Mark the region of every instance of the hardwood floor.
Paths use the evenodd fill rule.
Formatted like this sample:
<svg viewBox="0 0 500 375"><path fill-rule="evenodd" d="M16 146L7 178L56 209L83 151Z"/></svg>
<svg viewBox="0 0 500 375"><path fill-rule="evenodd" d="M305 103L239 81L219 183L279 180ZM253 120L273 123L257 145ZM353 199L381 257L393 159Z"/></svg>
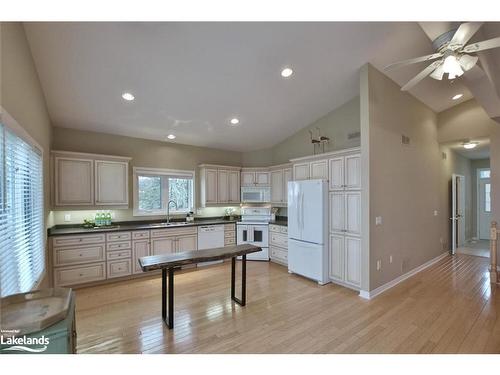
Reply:
<svg viewBox="0 0 500 375"><path fill-rule="evenodd" d="M370 301L363 300L353 291L331 284L321 287L310 281L287 273L286 268L272 263L248 262L247 273L247 307L242 307L231 301L229 293L230 271L229 264L218 265L176 275L175 294L175 328L170 332L161 320L161 286L159 277L135 280L76 290L78 345L78 353L500 353L500 296L498 287L490 287L488 272L488 259L460 254L445 258L436 264Z"/></svg>

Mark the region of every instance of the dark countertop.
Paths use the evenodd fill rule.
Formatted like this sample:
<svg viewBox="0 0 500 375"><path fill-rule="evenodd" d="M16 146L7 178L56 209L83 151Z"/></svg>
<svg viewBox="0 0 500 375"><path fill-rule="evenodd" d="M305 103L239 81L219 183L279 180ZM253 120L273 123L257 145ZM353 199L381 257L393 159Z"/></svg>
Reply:
<svg viewBox="0 0 500 375"><path fill-rule="evenodd" d="M72 235L75 234L86 234L106 232L131 231L138 230L164 229L165 228L180 228L205 225L211 225L237 223L237 219L231 220L227 220L221 217L217 218L197 218L194 222L187 224L175 226L159 225L150 226L153 224L161 223L158 220L154 221L144 221L118 222L113 224L113 226L106 228L85 228L81 225L57 225L48 229L48 236ZM176 222L176 220L171 220L171 222Z"/></svg>
<svg viewBox="0 0 500 375"><path fill-rule="evenodd" d="M287 221L287 217L285 216L279 216L275 218L277 219L276 220L270 221L270 224L282 226L286 226L288 225Z"/></svg>

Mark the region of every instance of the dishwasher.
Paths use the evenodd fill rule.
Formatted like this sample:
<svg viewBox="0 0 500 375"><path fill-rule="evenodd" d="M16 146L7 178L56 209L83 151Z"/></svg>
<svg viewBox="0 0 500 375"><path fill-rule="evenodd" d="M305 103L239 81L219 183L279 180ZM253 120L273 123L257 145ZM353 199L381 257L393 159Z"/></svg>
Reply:
<svg viewBox="0 0 500 375"><path fill-rule="evenodd" d="M198 226L198 250L202 251L205 249L209 249L221 247L224 247L224 225L208 225L204 226ZM215 264L224 262L222 260L218 261L199 263L197 267Z"/></svg>

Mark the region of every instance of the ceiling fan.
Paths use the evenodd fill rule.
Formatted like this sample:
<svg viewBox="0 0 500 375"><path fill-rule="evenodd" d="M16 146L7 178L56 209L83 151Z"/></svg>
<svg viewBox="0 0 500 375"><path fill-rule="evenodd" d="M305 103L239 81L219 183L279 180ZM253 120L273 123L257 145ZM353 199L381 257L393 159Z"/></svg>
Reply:
<svg viewBox="0 0 500 375"><path fill-rule="evenodd" d="M444 74L448 74L448 79L455 79L474 67L478 60L478 56L470 54L477 52L500 47L500 37L493 38L488 40L466 44L478 30L482 26L482 22L470 22L466 23L462 23L458 28L450 30L436 38L433 42L433 47L437 53L402 61L391 64L383 69L387 71L411 64L427 61L436 60L429 65L400 89L406 91L412 88L422 80L429 75L436 80L442 80Z"/></svg>

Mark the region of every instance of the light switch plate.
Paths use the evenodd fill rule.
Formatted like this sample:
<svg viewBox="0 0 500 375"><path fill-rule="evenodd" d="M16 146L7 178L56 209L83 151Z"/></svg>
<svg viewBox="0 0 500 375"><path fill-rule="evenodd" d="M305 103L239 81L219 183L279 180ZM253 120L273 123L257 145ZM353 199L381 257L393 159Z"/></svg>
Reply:
<svg viewBox="0 0 500 375"><path fill-rule="evenodd" d="M64 217L64 221L66 222L70 222L71 220L71 214L65 214Z"/></svg>
<svg viewBox="0 0 500 375"><path fill-rule="evenodd" d="M438 211L436 210L434 210L434 216L438 216Z"/></svg>
<svg viewBox="0 0 500 375"><path fill-rule="evenodd" d="M377 216L375 219L375 225L382 225L382 218L381 216Z"/></svg>

